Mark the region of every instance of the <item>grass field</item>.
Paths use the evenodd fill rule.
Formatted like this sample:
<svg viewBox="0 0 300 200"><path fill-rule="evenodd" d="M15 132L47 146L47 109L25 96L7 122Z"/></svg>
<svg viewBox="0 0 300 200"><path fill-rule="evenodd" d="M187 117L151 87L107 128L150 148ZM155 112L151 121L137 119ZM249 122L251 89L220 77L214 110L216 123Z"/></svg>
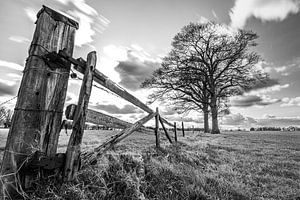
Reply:
<svg viewBox="0 0 300 200"><path fill-rule="evenodd" d="M169 145L167 140L163 138L163 148L159 151L154 151L155 137L149 134L135 133L116 146L113 150L100 158L97 165L83 169L74 183L63 184L59 186L53 184L47 185L47 190L41 184L39 192L32 194L31 199L156 199L280 199L300 199L300 132L228 132L218 135L189 132L184 139L181 135L177 145ZM100 144L116 132L110 131L86 131L83 140L83 147L86 151ZM62 131L59 144L59 151L64 151L68 138ZM1 129L0 136L0 151L4 148L7 131Z"/></svg>

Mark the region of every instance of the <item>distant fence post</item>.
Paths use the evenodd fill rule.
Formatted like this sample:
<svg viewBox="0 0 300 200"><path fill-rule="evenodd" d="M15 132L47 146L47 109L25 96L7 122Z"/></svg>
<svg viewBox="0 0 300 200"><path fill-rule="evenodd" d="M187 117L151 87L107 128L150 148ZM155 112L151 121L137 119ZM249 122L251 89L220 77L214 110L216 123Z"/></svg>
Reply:
<svg viewBox="0 0 300 200"><path fill-rule="evenodd" d="M60 63L56 63L47 56L53 51L57 52L64 49L65 53L70 56L73 54L75 31L78 27L78 23L47 7L43 6L37 15L36 27L29 50L29 55L27 60L18 94L18 99L16 104L11 127L8 134L1 170L2 181L0 199L6 199L6 197L12 197L23 192L22 188L30 187L32 180L38 177L38 173L25 170L19 171L21 167L27 164L30 157L32 157L37 151L47 156L53 156L56 154L57 146L67 89L70 70L70 62Z"/></svg>
<svg viewBox="0 0 300 200"><path fill-rule="evenodd" d="M78 171L80 166L80 158L81 146L86 118L86 113L91 93L93 80L93 72L95 68L96 64L96 52L95 51L88 53L87 60L86 69L82 83L78 103L77 108L75 112L74 119L73 118L72 132L69 141L66 153L66 160L64 172L64 181L72 181L74 177Z"/></svg>
<svg viewBox="0 0 300 200"><path fill-rule="evenodd" d="M156 110L155 121L155 130L156 144L156 148L159 148L160 146L160 140L159 125L159 111L157 106Z"/></svg>
<svg viewBox="0 0 300 200"><path fill-rule="evenodd" d="M175 142L177 142L177 133L176 122L174 122L174 132L175 138Z"/></svg>
<svg viewBox="0 0 300 200"><path fill-rule="evenodd" d="M162 119L160 115L159 118L159 120L161 124L167 138L172 145L172 141L170 135L168 133L167 129L165 127Z"/></svg>
<svg viewBox="0 0 300 200"><path fill-rule="evenodd" d="M182 134L184 138L185 136L184 123L182 121Z"/></svg>

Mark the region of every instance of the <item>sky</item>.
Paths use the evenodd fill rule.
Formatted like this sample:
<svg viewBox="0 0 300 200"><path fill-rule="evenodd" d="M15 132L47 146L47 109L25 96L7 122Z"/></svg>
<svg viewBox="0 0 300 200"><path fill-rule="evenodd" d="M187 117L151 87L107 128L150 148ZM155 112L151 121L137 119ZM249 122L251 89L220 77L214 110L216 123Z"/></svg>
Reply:
<svg viewBox="0 0 300 200"><path fill-rule="evenodd" d="M253 90L241 96L231 97L230 102L230 114L219 118L221 129L258 127L259 126L300 126L300 96L299 92L300 80L300 25L300 0L294 0L193 0L33 0L2 0L0 4L0 23L1 27L0 38L0 103L8 100L17 95L29 47L35 28L36 14L44 5L66 14L79 22L79 30L76 31L75 46L73 57L86 59L86 55L93 50L97 51L97 69L144 102L147 102L147 97L151 91L140 88L140 84L147 78L151 76L152 72L159 67L163 57L170 51L172 38L179 32L181 28L191 22L204 22L213 21L225 24L233 28L249 29L257 33L259 37L257 41L258 45L254 50L264 58L255 66L270 75L271 79L275 79L279 82L257 90ZM146 115L143 111L117 96L94 87L88 108L106 113L130 122L134 122ZM183 115L157 101L149 105L153 110L158 106L161 114L170 121L185 121L188 127L203 127L202 113L193 112ZM66 104L77 102L80 85L80 80L69 80ZM3 105L9 108L14 109L15 99Z"/></svg>

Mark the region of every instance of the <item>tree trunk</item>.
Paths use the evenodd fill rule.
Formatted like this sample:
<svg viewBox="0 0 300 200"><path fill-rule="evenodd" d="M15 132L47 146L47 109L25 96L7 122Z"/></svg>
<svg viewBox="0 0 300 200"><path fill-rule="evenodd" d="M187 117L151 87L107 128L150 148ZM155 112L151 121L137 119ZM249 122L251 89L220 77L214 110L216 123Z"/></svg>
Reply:
<svg viewBox="0 0 300 200"><path fill-rule="evenodd" d="M208 122L209 114L208 107L204 107L206 108L203 108L204 122L204 133L209 133L209 120Z"/></svg>
<svg viewBox="0 0 300 200"><path fill-rule="evenodd" d="M217 103L217 99L216 97L212 97L211 101L211 105L212 121L212 128L211 133L214 134L220 134L220 131L218 125L218 112Z"/></svg>

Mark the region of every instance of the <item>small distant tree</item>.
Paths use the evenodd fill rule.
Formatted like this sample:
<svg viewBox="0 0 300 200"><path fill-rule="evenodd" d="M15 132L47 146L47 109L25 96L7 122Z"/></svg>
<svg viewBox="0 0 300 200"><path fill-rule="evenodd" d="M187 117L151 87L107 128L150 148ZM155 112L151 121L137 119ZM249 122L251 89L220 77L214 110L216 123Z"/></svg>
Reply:
<svg viewBox="0 0 300 200"><path fill-rule="evenodd" d="M243 30L231 30L228 26L212 23L203 24L195 23L191 23L183 28L173 39L171 52L164 59L161 68L155 71L152 77L145 81L142 85L143 87L154 88L154 92L150 95L150 99L166 99L179 106L206 112L210 108L212 120L212 134L219 134L218 117L220 105L225 102L231 96L240 94L250 89L249 87L255 85L260 78L266 76L261 72L256 70L252 67L259 61L259 57L255 52L251 52L250 48L256 45L255 41L258 37L254 32Z"/></svg>

